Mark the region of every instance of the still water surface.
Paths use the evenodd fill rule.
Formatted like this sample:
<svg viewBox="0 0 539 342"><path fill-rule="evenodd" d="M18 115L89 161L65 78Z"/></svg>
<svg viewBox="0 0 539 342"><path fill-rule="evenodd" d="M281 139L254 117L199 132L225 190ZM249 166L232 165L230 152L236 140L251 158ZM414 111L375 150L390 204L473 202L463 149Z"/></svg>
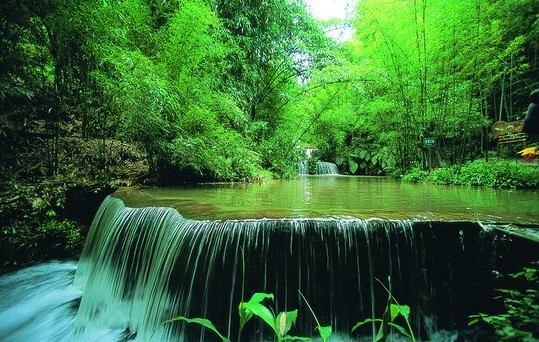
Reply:
<svg viewBox="0 0 539 342"><path fill-rule="evenodd" d="M288 217L303 218L342 216L350 216L363 219L370 218L423 220L466 220L490 222L527 223L539 224L539 190L515 190L454 186L441 186L426 184L411 184L388 178L341 176L311 176L305 175L292 180L278 181L270 181L263 183L225 183L192 185L183 187L135 188L122 188L116 192L115 196L122 198L128 206L167 206L175 208L186 218L202 220L278 218Z"/></svg>

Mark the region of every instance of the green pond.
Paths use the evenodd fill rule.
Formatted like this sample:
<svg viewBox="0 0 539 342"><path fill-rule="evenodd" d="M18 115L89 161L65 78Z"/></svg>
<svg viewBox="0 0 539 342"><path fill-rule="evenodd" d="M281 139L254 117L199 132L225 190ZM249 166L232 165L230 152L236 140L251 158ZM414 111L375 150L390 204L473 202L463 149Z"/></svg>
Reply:
<svg viewBox="0 0 539 342"><path fill-rule="evenodd" d="M312 176L304 175L292 180L270 181L262 183L209 183L177 187L133 188L121 188L113 195L124 200L128 206L138 207L145 206L164 206L176 208L185 218L201 220L246 219L275 218L302 218L348 216L364 219L371 218L425 220L462 220L528 224L539 225L539 190L516 190L455 186L441 186L426 184L411 184L388 178L327 175Z"/></svg>

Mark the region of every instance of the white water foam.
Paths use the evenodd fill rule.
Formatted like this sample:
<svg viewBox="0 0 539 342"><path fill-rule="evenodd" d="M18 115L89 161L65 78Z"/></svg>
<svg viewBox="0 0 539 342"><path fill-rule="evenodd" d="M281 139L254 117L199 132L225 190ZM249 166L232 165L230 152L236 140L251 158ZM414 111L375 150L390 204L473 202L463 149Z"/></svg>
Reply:
<svg viewBox="0 0 539 342"><path fill-rule="evenodd" d="M0 278L0 335L2 341L69 341L79 301L82 295L82 291L72 286L73 277L77 266L77 262L52 262L26 268Z"/></svg>

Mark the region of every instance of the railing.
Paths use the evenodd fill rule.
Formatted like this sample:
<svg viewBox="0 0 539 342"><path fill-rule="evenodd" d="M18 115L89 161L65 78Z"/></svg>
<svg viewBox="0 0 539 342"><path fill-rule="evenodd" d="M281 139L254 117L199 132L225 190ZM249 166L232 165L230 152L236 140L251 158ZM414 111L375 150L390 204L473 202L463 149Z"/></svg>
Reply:
<svg viewBox="0 0 539 342"><path fill-rule="evenodd" d="M522 143L524 148L526 148L527 137L528 138L526 133L522 132L523 124L523 120L509 122L501 121L495 122L492 126L492 132L495 136L496 134L498 155L503 155L504 151L503 149L505 145L517 143Z"/></svg>

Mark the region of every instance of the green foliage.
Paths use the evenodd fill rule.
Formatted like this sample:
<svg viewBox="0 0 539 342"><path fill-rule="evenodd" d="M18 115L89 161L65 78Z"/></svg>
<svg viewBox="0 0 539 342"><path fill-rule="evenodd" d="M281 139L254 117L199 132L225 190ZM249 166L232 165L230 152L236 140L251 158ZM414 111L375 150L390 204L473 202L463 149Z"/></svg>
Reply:
<svg viewBox="0 0 539 342"><path fill-rule="evenodd" d="M410 182L427 182L437 184L465 185L474 186L482 186L498 188L539 188L539 168L525 164L519 161L503 160L499 160L488 162L481 160L476 160L464 164L434 169L431 172L415 169L402 177L403 181Z"/></svg>
<svg viewBox="0 0 539 342"><path fill-rule="evenodd" d="M111 45L106 50L97 50L105 64L93 73L106 98L108 108L112 113L107 120L110 128L120 138L140 145L146 151L151 171L164 181L189 179L193 178L227 180L252 179L258 177L260 168L248 142L233 130L244 125L241 115L226 93L216 92L220 85L219 77L224 72L222 60L228 50L223 40L224 32L213 12L200 0L181 5L170 12L157 31L149 18L150 12L144 4L138 3L129 9L136 23L133 28L126 27L123 21L110 22L109 32L103 32L103 45ZM149 50L140 49L134 44L138 39L119 41L115 38L118 30L142 29L153 33L153 44L157 48ZM127 1L115 6L131 6Z"/></svg>
<svg viewBox="0 0 539 342"><path fill-rule="evenodd" d="M293 145L316 145L322 160L335 162L350 174L390 174L409 169L425 157L417 143L425 133L440 138L440 157L450 163L461 163L479 155L485 129L492 121L516 118L527 104L528 88L536 85L535 38L539 27L535 24L536 2L515 0L475 1L363 1L356 7L355 36L348 42L334 42L321 31L336 22L317 23L308 13L303 1L278 0L270 1L218 0L168 1L125 0L113 1L33 0L1 2L0 13L2 43L0 49L0 136L8 138L8 145L16 145L15 136L34 135L47 142L47 172L53 175L61 173L61 139L68 137L115 140L137 146L145 152L150 171L159 179L185 179L195 175L201 179L230 180L259 178L263 168L280 177L292 177L298 156ZM224 143L207 143L224 134ZM189 157L192 151L204 157Z"/></svg>
<svg viewBox="0 0 539 342"><path fill-rule="evenodd" d="M298 77L304 76L308 69L322 59L320 51L328 44L328 40L314 21L307 13L304 5L300 2L284 0L265 1L217 0L215 5L218 15L222 19L223 25L230 33L230 40L234 48L226 59L229 65L229 73L224 75L227 84L229 84L236 99L243 111L247 113L253 121L261 120L267 122L272 127L278 126L283 107L288 101L286 94L289 86L295 84Z"/></svg>
<svg viewBox="0 0 539 342"><path fill-rule="evenodd" d="M538 85L532 75L537 73L537 64L533 62L534 46L536 28L533 23L539 5L532 1L437 1L365 0L358 4L353 24L356 34L352 40L345 42L335 49L334 63L314 72L303 87L307 95L302 98L298 116L305 116L301 123L306 126L315 120L302 113L314 115L318 104L327 98L332 88L339 88L339 94L328 110L312 126L304 142L318 147L326 160L334 160L345 170L360 174L393 174L401 170L408 171L426 157L427 152L420 148L421 137L437 136L440 148L436 152L438 157L448 164L461 163L479 157L485 145L484 131L496 120L516 120L528 105L527 95L531 84ZM360 150L368 151L369 159L358 156ZM378 156L372 164L373 154ZM341 119L347 125L340 125Z"/></svg>
<svg viewBox="0 0 539 342"><path fill-rule="evenodd" d="M284 178L291 178L297 174L297 161L300 159L299 154L300 151L294 146L293 133L285 127L280 127L275 130L274 134L259 142L257 149L258 153L263 157L262 162L262 166L271 172L272 172L275 177Z"/></svg>
<svg viewBox="0 0 539 342"><path fill-rule="evenodd" d="M330 326L321 326L321 325L318 319L309 303L303 294L302 294L300 290L299 293L304 300L316 321L317 325L316 329L319 333L322 340L324 342L328 341L332 334L332 327Z"/></svg>
<svg viewBox="0 0 539 342"><path fill-rule="evenodd" d="M66 185L62 183L45 181L37 186L30 186L17 183L11 183L10 188L5 190L4 195L0 203L0 220L3 224L0 233L0 247L3 251L0 258L0 264L6 267L20 265L52 258L76 257L82 246L83 238L81 234L81 225L73 221L64 219L58 214L64 207L66 198L65 197Z"/></svg>
<svg viewBox="0 0 539 342"><path fill-rule="evenodd" d="M426 182L428 178L429 174L429 172L421 169L419 168L413 168L411 171L402 176L402 180L405 182L415 183Z"/></svg>
<svg viewBox="0 0 539 342"><path fill-rule="evenodd" d="M89 50L102 62L92 73L98 92L104 97L104 107L98 111L100 126L120 139L138 144L146 151L151 170L162 180L182 179L225 180L253 180L262 176L261 166L268 168L277 175L288 175L295 161L291 155L276 155L272 152L288 143L284 136L271 130L279 125L283 106L288 98L283 95L288 87L296 82L300 65L292 56L308 49L303 38L314 38L307 30L316 28L301 6L283 1L246 5L242 2L215 2L193 1L157 8L142 1L127 0L109 4L96 4L98 9L91 11L98 33ZM126 12L125 17L103 16L101 10L111 14L119 11Z"/></svg>
<svg viewBox="0 0 539 342"><path fill-rule="evenodd" d="M523 289L517 290L518 287L507 289L498 289L499 296L494 299L502 300L506 311L498 314L490 314L482 313L471 315L469 325L473 325L477 324L481 321L489 325L493 328L500 341L523 341L528 342L537 341L538 337L537 333L539 326L539 278L537 274L537 270L538 262L534 262L530 267L525 267L519 272L509 275L515 284L519 281L523 281L525 285Z"/></svg>
<svg viewBox="0 0 539 342"><path fill-rule="evenodd" d="M3 222L9 222L14 218L24 219L27 222L39 222L57 215L57 212L63 208L66 199L65 197L66 185L60 182L50 181L46 181L36 186L31 186L20 184L15 182L11 182L6 192L10 196L3 199L0 209L0 217Z"/></svg>
<svg viewBox="0 0 539 342"><path fill-rule="evenodd" d="M376 319L369 318L357 323L352 329L352 333L362 326L369 323L380 323L378 331L375 337L375 341L385 341L390 333L390 329L394 328L409 340L412 341L416 341L409 321L410 309L407 305L400 305L393 296L391 290L386 287L377 279L376 279L384 288L389 295L385 311L381 319L375 318ZM404 320L405 326L402 326L394 322L399 316Z"/></svg>
<svg viewBox="0 0 539 342"><path fill-rule="evenodd" d="M255 293L248 302L243 302L239 304L240 324L240 329L250 320L253 315L258 317L268 325L273 331L278 341L291 340L307 340L309 339L286 335L294 324L297 317L297 310L281 312L275 316L270 309L261 303L265 299L273 299L273 294Z"/></svg>
<svg viewBox="0 0 539 342"><path fill-rule="evenodd" d="M400 333L406 337L411 341L415 341L413 334L404 327L395 323L394 322L397 317L400 316L404 318L407 323L409 319L410 308L406 305L398 305L393 303L389 305L389 315L386 321L385 316L384 314L384 319L366 319L363 321L359 322L352 328L352 332L358 329L362 326L369 323L375 322L380 324L379 329L375 337L375 341L384 341L387 337L387 333L384 329L385 326L389 327L394 328Z"/></svg>
<svg viewBox="0 0 539 342"><path fill-rule="evenodd" d="M252 318L256 316L272 329L274 335L277 341L295 340L306 341L311 341L311 339L306 337L301 337L288 335L288 333L295 322L297 318L298 310L282 312L275 315L271 309L262 303L266 300L273 300L273 294L263 293L255 293L249 301L240 303L238 308L240 321L239 325L238 342L241 338L241 334L244 327ZM415 341L415 337L409 321L410 313L410 308L406 305L399 304L392 294L391 290L386 287L377 279L384 288L388 294L387 306L382 319L373 319L369 318L357 323L352 329L352 333L367 323L381 323L374 341L385 341L389 335L391 328L395 329L401 334L411 341ZM209 320L202 318L187 318L183 316L177 316L162 323L170 323L176 321L181 321L198 324L211 330L217 334L223 342L229 342L229 340L221 334ZM300 291L301 296L305 301L317 323L316 329L324 342L328 341L332 334L332 326L321 326L309 303ZM405 326L399 325L397 321L399 317L404 321Z"/></svg>
<svg viewBox="0 0 539 342"><path fill-rule="evenodd" d="M259 157L252 151L252 147L236 132L227 130L217 125L210 130L200 133L184 136L180 136L173 141L168 145L169 153L167 158L169 164L178 169L175 175L194 175L200 178L208 177L209 179L234 180L250 181L263 178L263 172L259 165L260 163Z"/></svg>
<svg viewBox="0 0 539 342"><path fill-rule="evenodd" d="M82 247L83 239L81 235L81 226L72 220L57 220L52 218L36 224L14 223L10 225L3 227L0 233L0 245L3 251L0 263L5 267L20 266L49 259L64 258L68 257L73 258L77 256Z"/></svg>
<svg viewBox="0 0 539 342"><path fill-rule="evenodd" d="M350 144L349 148L343 150L343 156L337 159L337 165L348 162L350 174L379 175L389 175L393 173L396 167L394 159L391 152L386 148L382 147L376 143L369 144L361 141L359 138L353 138Z"/></svg>
<svg viewBox="0 0 539 342"><path fill-rule="evenodd" d="M176 321L184 321L188 323L194 323L202 326L203 327L210 329L212 331L220 337L222 342L230 342L230 340L222 335L213 324L212 322L206 319L200 318L189 318L182 316L177 316L173 318L165 321L162 323L170 323Z"/></svg>
<svg viewBox="0 0 539 342"><path fill-rule="evenodd" d="M245 325L255 316L261 319L265 324L271 328L277 341L297 340L302 341L310 341L310 338L287 335L296 320L297 316L297 310L282 312L275 315L270 308L262 303L266 299L273 299L273 294L261 293L255 293L249 301L240 303L238 308L240 319L239 334L238 341L241 337L241 333ZM162 323L170 323L176 321L184 321L188 323L195 323L207 328L215 332L220 337L223 342L231 341L222 335L209 320L202 318L187 318L183 316L177 316ZM327 326L319 329L321 335L325 342L328 336L329 338Z"/></svg>

